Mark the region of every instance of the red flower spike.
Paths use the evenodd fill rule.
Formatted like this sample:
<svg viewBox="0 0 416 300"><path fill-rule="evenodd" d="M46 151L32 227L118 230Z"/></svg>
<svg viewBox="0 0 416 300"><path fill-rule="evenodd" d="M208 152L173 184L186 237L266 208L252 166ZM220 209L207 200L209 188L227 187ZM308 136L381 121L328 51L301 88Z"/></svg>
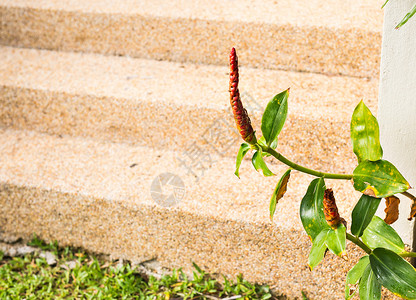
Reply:
<svg viewBox="0 0 416 300"><path fill-rule="evenodd" d="M323 205L324 207L324 212L325 218L329 226L331 226L334 230L338 227L341 222L344 223L345 221L339 215L334 196L332 189L326 189L324 195Z"/></svg>
<svg viewBox="0 0 416 300"><path fill-rule="evenodd" d="M257 141L251 122L246 110L243 106L240 97L238 86L239 80L238 59L235 48L232 48L230 55L230 81L229 86L230 98L230 102L232 109L237 128L244 141L250 144L255 144Z"/></svg>

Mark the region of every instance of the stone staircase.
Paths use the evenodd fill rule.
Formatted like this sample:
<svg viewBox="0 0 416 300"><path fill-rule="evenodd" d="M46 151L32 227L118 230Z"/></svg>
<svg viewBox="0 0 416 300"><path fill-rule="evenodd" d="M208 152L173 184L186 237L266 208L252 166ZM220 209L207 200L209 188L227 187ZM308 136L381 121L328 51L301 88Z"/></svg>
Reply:
<svg viewBox="0 0 416 300"><path fill-rule="evenodd" d="M254 171L248 159L242 163L240 180L234 174L234 159L241 141L235 132L228 101L228 52L233 45L237 48L241 64L240 89L256 129L260 132L261 112L274 94L290 86L289 116L279 141L279 152L303 165L330 172L351 172L355 164L349 139L349 120L355 106L361 98L376 113L382 16L379 1L337 0L330 4L315 0L212 1L188 0L129 1L81 0L59 1L0 0L0 235L28 238L34 233L47 240L58 240L61 245L72 245L136 261L155 259L168 268L183 267L190 271L193 262L210 271L230 276L243 273L246 279L270 285L289 298L300 297L302 289L313 299L342 299L345 275L360 252L349 244L351 259L346 263L329 253L324 263L311 273L306 265L310 244L298 216L299 203L312 177L296 173L292 175L287 194L279 203L274 223L269 221L269 199L278 178L264 178ZM335 190L341 214L349 215L358 197L349 182L326 181ZM174 174L179 187L171 191L179 203L171 207L157 190L159 174ZM286 171L284 166L270 161L271 169L278 175Z"/></svg>

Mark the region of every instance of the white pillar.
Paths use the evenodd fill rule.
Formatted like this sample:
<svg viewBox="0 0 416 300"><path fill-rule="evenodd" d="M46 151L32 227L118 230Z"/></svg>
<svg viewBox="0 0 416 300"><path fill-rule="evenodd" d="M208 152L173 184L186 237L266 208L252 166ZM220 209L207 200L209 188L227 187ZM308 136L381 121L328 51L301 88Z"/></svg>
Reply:
<svg viewBox="0 0 416 300"><path fill-rule="evenodd" d="M415 0L390 0L385 9L380 80L380 89L378 113L381 134L381 141L384 152L384 158L392 162L409 182L412 187L416 188L416 15L398 30L394 28L412 7L416 2ZM407 219L410 212L410 200L401 195L400 214L399 220L393 226L399 233L406 244L414 246L414 221L410 222ZM383 208L381 205L378 214L384 215ZM409 191L414 194L415 189Z"/></svg>

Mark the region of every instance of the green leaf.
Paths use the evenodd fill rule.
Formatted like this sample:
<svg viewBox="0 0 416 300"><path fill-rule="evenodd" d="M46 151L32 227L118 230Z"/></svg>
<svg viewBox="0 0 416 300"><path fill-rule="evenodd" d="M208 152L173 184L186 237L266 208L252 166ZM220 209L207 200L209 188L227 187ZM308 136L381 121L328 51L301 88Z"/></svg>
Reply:
<svg viewBox="0 0 416 300"><path fill-rule="evenodd" d="M265 139L267 145L271 146L272 144L277 138L284 125L287 115L288 107L288 103L289 89L276 95L268 104L264 112L262 119L261 126L261 130Z"/></svg>
<svg viewBox="0 0 416 300"><path fill-rule="evenodd" d="M269 147L273 149L276 149L278 144L278 140L277 138L272 142L270 146L267 146L264 136L263 136L258 140L258 144L265 147ZM266 152L262 152L262 156L264 157L268 157L272 155Z"/></svg>
<svg viewBox="0 0 416 300"><path fill-rule="evenodd" d="M317 235L313 242L309 256L308 260L309 262L309 266L311 270L321 262L324 257L327 247L325 242L327 237L327 233L329 232L329 229L324 229Z"/></svg>
<svg viewBox="0 0 416 300"><path fill-rule="evenodd" d="M255 152L252 158L252 162L254 167L256 170L257 172L260 168L262 171L264 176L272 176L274 175L268 168L262 157L262 152L260 148L259 150Z"/></svg>
<svg viewBox="0 0 416 300"><path fill-rule="evenodd" d="M287 189L287 184L290 177L290 173L292 169L288 169L283 175L280 179L276 186L271 198L270 203L270 215L271 221L273 221L273 217L276 209L276 206L278 202L284 195Z"/></svg>
<svg viewBox="0 0 416 300"><path fill-rule="evenodd" d="M355 292L351 293L351 286L356 285L361 278L364 272L364 271L369 264L369 256L363 256L357 263L348 273L346 278L345 293L345 298L346 300L350 299L354 296Z"/></svg>
<svg viewBox="0 0 416 300"><path fill-rule="evenodd" d="M390 0L386 0L382 6L381 8L385 8L384 7L388 2Z"/></svg>
<svg viewBox="0 0 416 300"><path fill-rule="evenodd" d="M383 154L379 139L379 126L376 118L372 114L368 108L363 101L360 101L353 113L350 127L353 150L357 157L359 162L361 162L365 160L376 161L381 159Z"/></svg>
<svg viewBox="0 0 416 300"><path fill-rule="evenodd" d="M391 226L387 224L378 216L373 216L372 220L368 226L363 232L362 239L365 244L372 249L378 248L380 247L388 249L397 253L401 253L405 251L404 248L404 244L402 240L395 230Z"/></svg>
<svg viewBox="0 0 416 300"><path fill-rule="evenodd" d="M416 12L416 3L412 8L405 16L396 27L396 29L400 28L402 26L412 17L413 17L413 16Z"/></svg>
<svg viewBox="0 0 416 300"><path fill-rule="evenodd" d="M305 230L313 241L319 233L324 229L330 228L325 219L323 211L323 199L325 188L325 183L323 178L315 178L310 184L306 193L301 202L300 209L300 216L303 226Z"/></svg>
<svg viewBox="0 0 416 300"><path fill-rule="evenodd" d="M276 138L269 146L270 148L275 149L277 148L278 143L278 139ZM260 145L267 146L267 144L265 140L264 136L263 136L259 138L258 142ZM269 156L271 154L266 153L262 153L264 154L265 157L265 155Z"/></svg>
<svg viewBox="0 0 416 300"><path fill-rule="evenodd" d="M359 285L359 291L360 299L365 300L377 300L381 299L381 285L378 281L370 265L367 265L367 266L364 271Z"/></svg>
<svg viewBox="0 0 416 300"><path fill-rule="evenodd" d="M354 208L352 214L352 219L351 232L356 236L360 237L363 233L366 228L371 221L380 203L381 199L372 197L363 194Z"/></svg>
<svg viewBox="0 0 416 300"><path fill-rule="evenodd" d="M340 224L337 229L330 229L327 235L326 242L326 244L329 250L338 256L343 257L345 256L346 242L346 229L344 225Z"/></svg>
<svg viewBox="0 0 416 300"><path fill-rule="evenodd" d="M192 262L193 267L197 270L197 272L201 274L205 274L204 270L203 272L202 269L194 262Z"/></svg>
<svg viewBox="0 0 416 300"><path fill-rule="evenodd" d="M416 299L416 270L404 259L394 252L387 249L377 248L370 255L370 261L371 267L379 282L393 293L405 299Z"/></svg>
<svg viewBox="0 0 416 300"><path fill-rule="evenodd" d="M365 161L359 164L353 172L353 180L355 189L369 196L380 198L386 197L409 190L410 186L406 180L393 164L385 160L373 161Z"/></svg>
<svg viewBox="0 0 416 300"><path fill-rule="evenodd" d="M237 156L236 163L236 167L235 174L239 179L239 169L242 161L244 157L250 148L250 145L246 143L242 143L239 149Z"/></svg>

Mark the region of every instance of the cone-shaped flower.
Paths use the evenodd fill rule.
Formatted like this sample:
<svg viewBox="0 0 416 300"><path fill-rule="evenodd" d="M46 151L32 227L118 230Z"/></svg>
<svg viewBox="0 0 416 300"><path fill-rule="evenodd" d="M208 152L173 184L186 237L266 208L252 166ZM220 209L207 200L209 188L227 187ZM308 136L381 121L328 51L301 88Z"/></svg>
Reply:
<svg viewBox="0 0 416 300"><path fill-rule="evenodd" d="M232 109L237 128L244 141L250 144L254 144L257 142L253 128L249 117L247 113L246 109L244 109L242 104L238 87L239 80L238 61L235 48L232 48L230 55L230 81L229 86L230 98L230 102Z"/></svg>
<svg viewBox="0 0 416 300"><path fill-rule="evenodd" d="M345 222L340 216L336 204L334 195L332 189L326 189L324 195L323 204L324 208L324 212L325 218L329 226L330 225L334 230L338 227L340 223L344 221Z"/></svg>

